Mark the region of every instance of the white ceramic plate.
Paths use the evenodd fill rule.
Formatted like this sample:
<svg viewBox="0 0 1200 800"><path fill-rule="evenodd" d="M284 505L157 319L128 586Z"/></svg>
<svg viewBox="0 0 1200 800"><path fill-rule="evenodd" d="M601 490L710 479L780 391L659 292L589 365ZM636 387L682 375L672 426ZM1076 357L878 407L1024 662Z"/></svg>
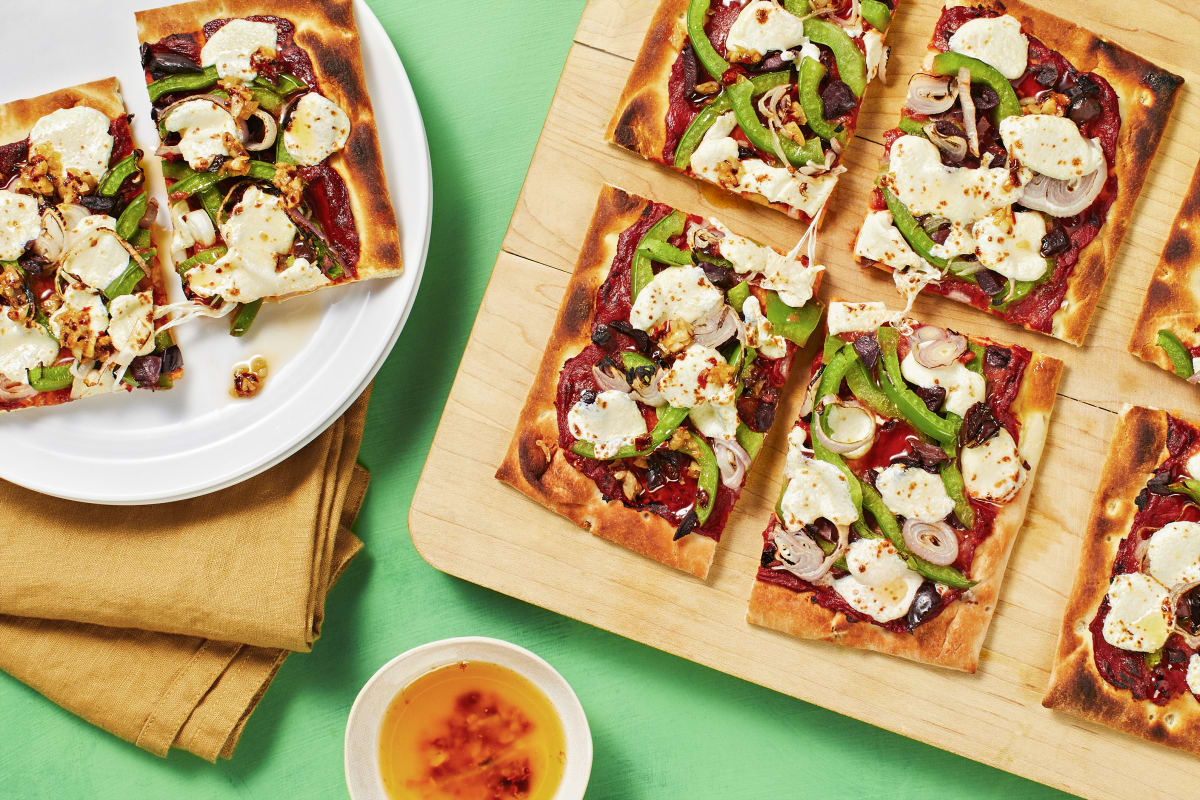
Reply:
<svg viewBox="0 0 1200 800"><path fill-rule="evenodd" d="M432 214L432 174L422 118L401 61L378 20L362 0L355 3L368 85L377 120L391 197L400 222L405 272L401 277L328 290L280 304L265 305L249 335L239 340L228 335L228 320L198 320L175 329L185 362L185 377L171 390L88 398L62 406L0 415L0 477L39 492L87 502L111 504L155 503L196 496L240 482L276 464L313 439L353 402L374 376L397 339L415 299L428 248ZM116 74L128 108L133 114L136 145L152 154L156 141L139 61L134 9L148 6L146 0L100 3L27 3L20 24L0 30L0 45L8 71L0 103ZM264 389L252 400L237 400L230 395L232 365L257 353L267 357L270 372ZM147 156L150 184L165 208L156 158ZM167 276L173 299L183 299L177 279ZM50 37L28 35L31 30L55 31Z"/></svg>
<svg viewBox="0 0 1200 800"><path fill-rule="evenodd" d="M585 794L592 764L593 744L585 713L570 685L551 665L530 651L505 641L483 637L462 637L436 641L407 651L380 668L359 693L349 715L345 739L345 768L348 790L352 800L389 800L379 770L379 742L383 719L392 700L406 687L419 677L437 668L465 661L481 661L505 667L523 676L544 692L560 716L566 740L566 760L562 781L553 800L581 800Z"/></svg>

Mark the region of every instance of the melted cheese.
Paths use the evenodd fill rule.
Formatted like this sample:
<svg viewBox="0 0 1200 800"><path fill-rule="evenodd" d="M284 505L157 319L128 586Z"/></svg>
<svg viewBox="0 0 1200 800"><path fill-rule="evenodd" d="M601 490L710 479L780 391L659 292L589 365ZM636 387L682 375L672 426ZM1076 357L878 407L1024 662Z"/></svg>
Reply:
<svg viewBox="0 0 1200 800"><path fill-rule="evenodd" d="M797 256L783 255L773 249L733 233L714 220L712 225L724 235L718 246L721 256L732 263L736 272L741 275L757 275L761 277L759 283L762 287L776 291L785 303L796 308L802 307L813 297L815 280L824 269L820 266L808 266Z"/></svg>
<svg viewBox="0 0 1200 800"><path fill-rule="evenodd" d="M737 428L739 421L735 403L726 404L704 404L693 407L690 412L689 418L701 434L710 439L716 440L721 439L731 441L736 439Z"/></svg>
<svg viewBox="0 0 1200 800"><path fill-rule="evenodd" d="M856 240L854 253L857 257L870 259L895 269L902 269L910 267L920 268L925 265L926 261L913 250L893 223L892 215L886 209L868 213Z"/></svg>
<svg viewBox="0 0 1200 800"><path fill-rule="evenodd" d="M1021 31L1021 23L1012 16L1004 15L993 18L982 17L967 21L949 39L949 50L975 58L992 66L1011 81L1022 76L1026 70L1028 58L1028 39Z"/></svg>
<svg viewBox="0 0 1200 800"><path fill-rule="evenodd" d="M950 226L948 235L943 243L934 245L930 250L933 255L942 258L949 259L959 255L975 253L976 243L971 226L960 223L955 223Z"/></svg>
<svg viewBox="0 0 1200 800"><path fill-rule="evenodd" d="M769 52L785 50L805 44L809 41L804 34L804 24L802 19L785 10L772 0L751 0L741 11L730 27L726 40L726 48L730 51L740 50L757 55L756 61Z"/></svg>
<svg viewBox="0 0 1200 800"><path fill-rule="evenodd" d="M851 543L846 554L846 562L850 574L834 581L833 588L856 610L880 622L887 622L905 616L925 578L909 569L892 544L884 539L866 539L860 538Z"/></svg>
<svg viewBox="0 0 1200 800"><path fill-rule="evenodd" d="M954 510L955 503L948 495L941 477L919 468L898 464L893 464L881 471L876 480L876 486L886 506L894 513L902 517L931 523L941 521Z"/></svg>
<svg viewBox="0 0 1200 800"><path fill-rule="evenodd" d="M1104 167L1106 163L1101 147L1096 141L1084 138L1078 126L1069 118L1043 114L1029 114L1009 117L1001 121L999 128L1002 139L1009 154L1024 167L1056 180L1070 180L1088 175Z"/></svg>
<svg viewBox="0 0 1200 800"><path fill-rule="evenodd" d="M110 319L108 325L108 330L117 354L114 359L117 363L124 365L131 363L135 357L148 354L154 350L154 304L151 291L147 291L119 296L111 301L109 308Z"/></svg>
<svg viewBox="0 0 1200 800"><path fill-rule="evenodd" d="M232 154L231 146L238 142L238 129L235 121L228 111L213 101L201 98L184 102L171 111L164 122L166 130L180 133L181 137L179 144L180 151L190 167L197 171L206 171L217 156L228 156Z"/></svg>
<svg viewBox="0 0 1200 800"><path fill-rule="evenodd" d="M943 406L945 410L963 417L971 406L985 398L987 384L982 376L958 362L942 367L931 369L923 366L917 362L911 350L901 363L902 376L912 383L923 388L944 387L947 393Z"/></svg>
<svg viewBox="0 0 1200 800"><path fill-rule="evenodd" d="M1032 212L1004 213L987 216L975 223L972 229L972 235L975 241L975 252L980 263L993 271L1013 280L1033 281L1045 274L1051 262L1040 254L1041 242L1047 231L1045 219L1040 213Z"/></svg>
<svg viewBox="0 0 1200 800"><path fill-rule="evenodd" d="M36 198L10 191L0 189L0 261L15 261L23 254L28 244L41 233L41 217Z"/></svg>
<svg viewBox="0 0 1200 800"><path fill-rule="evenodd" d="M114 371L103 366L102 368L76 372L69 397L73 400L95 395L108 394L121 389L125 385L116 383Z"/></svg>
<svg viewBox="0 0 1200 800"><path fill-rule="evenodd" d="M294 108L287 127L283 133L285 149L299 165L315 165L344 147L348 139L351 127L349 117L336 103L315 92L310 92L301 97Z"/></svg>
<svg viewBox="0 0 1200 800"><path fill-rule="evenodd" d="M1185 582L1200 580L1200 523L1185 521L1176 521L1163 526L1151 536L1146 551L1146 571L1165 586L1172 587Z"/></svg>
<svg viewBox="0 0 1200 800"><path fill-rule="evenodd" d="M252 62L252 56L261 50L269 60L274 58L277 45L277 29L272 23L233 18L210 37L201 50L201 64L207 67L215 64L218 76L246 82L252 81L257 75L257 70Z"/></svg>
<svg viewBox="0 0 1200 800"><path fill-rule="evenodd" d="M1195 695L1200 696L1200 654L1193 653L1189 658L1186 676L1186 680L1189 690Z"/></svg>
<svg viewBox="0 0 1200 800"><path fill-rule="evenodd" d="M114 141L109 131L111 123L109 118L99 110L86 106L76 106L71 108L60 109L40 118L32 127L29 134L30 151L50 149L56 156L58 161L54 174L61 176L63 171L90 178L93 184L107 171Z"/></svg>
<svg viewBox="0 0 1200 800"><path fill-rule="evenodd" d="M770 322L762 313L759 301L756 297L752 296L745 300L742 310L747 333L746 342L748 346L755 347L760 354L767 358L781 358L787 355L787 340L780 336L772 334Z"/></svg>
<svg viewBox="0 0 1200 800"><path fill-rule="evenodd" d="M789 437L789 450L785 472L788 481L779 505L782 516L780 521L787 530L796 531L822 517L839 526L850 525L860 517L852 501L847 478L838 468L826 462L810 458L803 453L803 430L795 427Z"/></svg>
<svg viewBox="0 0 1200 800"><path fill-rule="evenodd" d="M28 370L38 366L52 363L56 358L60 349L58 341L48 335L42 327L33 321L14 321L6 314L0 312L0 374L10 381L28 384Z"/></svg>
<svg viewBox="0 0 1200 800"><path fill-rule="evenodd" d="M633 304L630 313L630 324L636 328L648 331L672 319L682 319L690 324L712 314L724 304L724 294L711 283L700 267L670 267L661 271L641 290Z"/></svg>
<svg viewBox="0 0 1200 800"><path fill-rule="evenodd" d="M698 344L692 344L662 373L659 382L659 391L670 405L680 408L692 408L704 404L730 404L734 402L736 388L734 380L736 376L731 372L727 380L721 381L714 372L714 368L728 366L720 353L713 348Z"/></svg>
<svg viewBox="0 0 1200 800"><path fill-rule="evenodd" d="M69 251L62 264L62 269L95 289L102 291L124 272L131 258L115 232L116 220L109 216L98 214L84 217L68 232L67 239L71 243Z"/></svg>
<svg viewBox="0 0 1200 800"><path fill-rule="evenodd" d="M647 433L647 425L636 403L628 393L612 390L600 392L593 403L576 402L568 412L567 422L572 435L578 440L593 443L596 458L612 458L622 446L632 445L637 438Z"/></svg>
<svg viewBox="0 0 1200 800"><path fill-rule="evenodd" d="M70 349L76 360L92 359L97 338L108 328L109 316L99 293L91 288L78 288L68 286L62 296L62 305L49 317L49 326L59 342Z"/></svg>
<svg viewBox="0 0 1200 800"><path fill-rule="evenodd" d="M916 216L932 214L947 218L952 222L971 223L999 209L1008 207L1018 200L1021 194L1021 187L1014 185L1006 168L981 168L949 167L942 164L937 146L923 137L908 135L898 138L891 147L888 172L883 178L902 203Z"/></svg>
<svg viewBox="0 0 1200 800"><path fill-rule="evenodd" d="M881 302L852 303L839 301L830 302L828 310L827 323L829 335L837 335L845 333L874 331L893 320L897 314L890 310Z"/></svg>
<svg viewBox="0 0 1200 800"><path fill-rule="evenodd" d="M1169 637L1174 621L1173 609L1169 609L1169 590L1151 576L1140 573L1117 574L1111 581L1108 592L1110 610L1105 619L1102 630L1103 637L1109 644L1122 649L1137 652L1151 652L1160 649Z"/></svg>
<svg viewBox="0 0 1200 800"><path fill-rule="evenodd" d="M1200 479L1200 450L1189 458L1185 465L1185 469L1192 478Z"/></svg>
<svg viewBox="0 0 1200 800"><path fill-rule="evenodd" d="M1011 499L1025 482L1026 472L1012 436L1006 429L1002 428L982 445L964 448L961 453L961 466L965 487L971 497L988 501L1001 502Z"/></svg>
<svg viewBox="0 0 1200 800"><path fill-rule="evenodd" d="M283 270L277 271L278 258L291 252L296 229L282 208L279 198L252 186L247 190L226 221L220 226L222 237L229 249L227 253L212 264L199 264L184 275L192 291L203 296L221 296L225 301L246 303L265 297L273 297L311 290L329 283L329 279L314 265L304 258L298 258Z"/></svg>

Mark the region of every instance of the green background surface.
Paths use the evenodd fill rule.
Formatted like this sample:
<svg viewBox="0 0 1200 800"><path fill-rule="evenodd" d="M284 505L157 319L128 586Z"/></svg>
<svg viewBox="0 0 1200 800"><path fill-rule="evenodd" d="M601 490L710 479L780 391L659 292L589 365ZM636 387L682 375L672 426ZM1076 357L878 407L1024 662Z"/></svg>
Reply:
<svg viewBox="0 0 1200 800"><path fill-rule="evenodd" d="M344 798L343 725L358 690L379 666L408 648L444 637L482 634L514 641L547 658L573 684L589 716L596 750L588 798L786 798L806 796L869 798L967 797L1048 798L1066 795L833 713L441 574L420 560L406 528L409 504L585 0L490 0L457 4L442 0L370 0L406 65L424 115L436 177L433 238L421 291L407 327L376 381L362 457L374 479L356 530L368 545L329 598L323 636L312 654L290 657L249 723L233 760L214 766L178 751L163 761L80 721L7 676L0 678L0 798ZM814 675L812 680L836 686L838 675ZM878 691L888 692L886 676L880 676Z"/></svg>

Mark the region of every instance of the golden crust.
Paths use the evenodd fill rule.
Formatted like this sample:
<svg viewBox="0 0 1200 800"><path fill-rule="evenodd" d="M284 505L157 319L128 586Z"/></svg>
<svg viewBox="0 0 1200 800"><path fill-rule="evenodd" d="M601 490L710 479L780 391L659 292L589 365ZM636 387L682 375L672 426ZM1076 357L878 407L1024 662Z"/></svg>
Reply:
<svg viewBox="0 0 1200 800"><path fill-rule="evenodd" d="M1041 456L1063 366L1059 360L1035 353L1024 375L1022 386L1011 407L1022 425L1018 450L1029 466L1028 478L1017 496L998 513L993 532L976 550L971 573L980 582L935 618L917 627L912 634L895 634L872 623L851 621L843 613L831 611L815 603L811 593L801 593L776 585L755 580L746 621L804 638L828 641L973 673L992 617L1011 550L1024 519ZM972 338L983 345L990 340Z"/></svg>
<svg viewBox="0 0 1200 800"><path fill-rule="evenodd" d="M1169 329L1188 347L1200 343L1200 229L1200 169L1198 165L1176 219L1147 292L1142 311L1135 325L1129 345L1129 351L1136 356L1173 372L1169 359L1156 343L1158 330Z"/></svg>
<svg viewBox="0 0 1200 800"><path fill-rule="evenodd" d="M1097 237L1083 250L1068 279L1068 287L1062 305L1053 318L1051 335L1075 345L1082 344L1149 169L1159 145L1183 78L1158 67L1145 59L1073 23L1016 0L989 0L977 4L1000 9L1017 18L1031 34L1062 55L1080 71L1098 73L1110 83L1118 95L1122 121L1116 149L1118 156L1114 168L1119 184L1118 194ZM859 258L860 262L891 270L878 262ZM1000 316L988 308L987 313Z"/></svg>
<svg viewBox="0 0 1200 800"><path fill-rule="evenodd" d="M93 107L112 119L126 113L117 79L110 77L50 92L36 97L11 101L0 106L0 143L8 143L25 139L38 119L57 110L82 105Z"/></svg>
<svg viewBox="0 0 1200 800"><path fill-rule="evenodd" d="M1166 458L1167 415L1164 411L1142 407L1125 407L1120 414L1083 541L1079 565L1065 610L1050 681L1042 705L1146 739L1200 755L1200 704L1186 692L1160 707L1149 701L1134 700L1128 691L1117 689L1100 676L1095 666L1090 624L1108 589L1113 561L1122 540L1128 534L1136 511L1134 500L1159 463Z"/></svg>
<svg viewBox="0 0 1200 800"><path fill-rule="evenodd" d="M196 0L188 3L136 12L140 42L154 42L170 34L199 32L212 19L258 15L273 15L288 19L295 25L295 42L309 54L319 83L319 90L348 114L352 129L346 146L327 162L345 179L360 241L360 255L356 280L396 276L403 272L398 227L387 186L372 105L366 86L352 0Z"/></svg>

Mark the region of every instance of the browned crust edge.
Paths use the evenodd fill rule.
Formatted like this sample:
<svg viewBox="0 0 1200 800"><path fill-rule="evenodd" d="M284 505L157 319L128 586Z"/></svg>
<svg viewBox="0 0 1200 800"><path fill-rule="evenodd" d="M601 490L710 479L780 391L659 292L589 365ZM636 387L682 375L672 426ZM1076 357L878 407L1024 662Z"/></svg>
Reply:
<svg viewBox="0 0 1200 800"><path fill-rule="evenodd" d="M1088 628L1108 588L1112 564L1122 539L1129 531L1136 509L1134 500L1159 463L1166 457L1167 413L1157 409L1127 405L1120 413L1082 544L1079 564L1065 610L1049 685L1042 701L1043 705L1141 738L1200 755L1200 704L1186 692L1163 705L1134 700L1128 692L1115 688L1102 678L1095 667L1091 633Z"/></svg>
<svg viewBox="0 0 1200 800"><path fill-rule="evenodd" d="M1043 450L1063 364L1060 360L1034 353L1012 407L1022 425L1018 450L1030 467L1028 477L1017 497L996 516L994 532L977 549L972 568L980 583L934 619L921 625L912 634L895 634L869 622L853 622L840 612L833 612L815 603L812 595L755 580L746 621L803 638L827 641L972 673L977 669L980 652L993 616L1009 556L1024 519ZM972 337L984 345L991 340Z"/></svg>
<svg viewBox="0 0 1200 800"><path fill-rule="evenodd" d="M1159 67L1126 49L1071 22L1016 0L988 0L978 3L1005 10L1048 46L1062 54L1079 70L1098 73L1107 79L1119 96L1122 124L1117 146L1117 162L1114 168L1119 180L1118 196L1111 207L1099 235L1083 250L1068 279L1068 288L1061 307L1055 314L1050 335L1075 345L1083 343L1143 185L1160 143L1183 78ZM889 267L872 260L859 258L859 262L890 271ZM998 313L988 309L984 312L999 317Z"/></svg>
<svg viewBox="0 0 1200 800"><path fill-rule="evenodd" d="M353 12L353 0L197 0L187 3L136 12L140 42L153 42L173 33L199 32L205 23L213 19L264 14L286 18L295 25L295 42L308 52L320 84L320 91L342 108L351 119L351 132L346 146L328 161L347 183L360 242L360 256L355 281L344 281L333 286L367 279L396 276L403 272L398 226L387 186L373 109L366 85L357 29Z"/></svg>

